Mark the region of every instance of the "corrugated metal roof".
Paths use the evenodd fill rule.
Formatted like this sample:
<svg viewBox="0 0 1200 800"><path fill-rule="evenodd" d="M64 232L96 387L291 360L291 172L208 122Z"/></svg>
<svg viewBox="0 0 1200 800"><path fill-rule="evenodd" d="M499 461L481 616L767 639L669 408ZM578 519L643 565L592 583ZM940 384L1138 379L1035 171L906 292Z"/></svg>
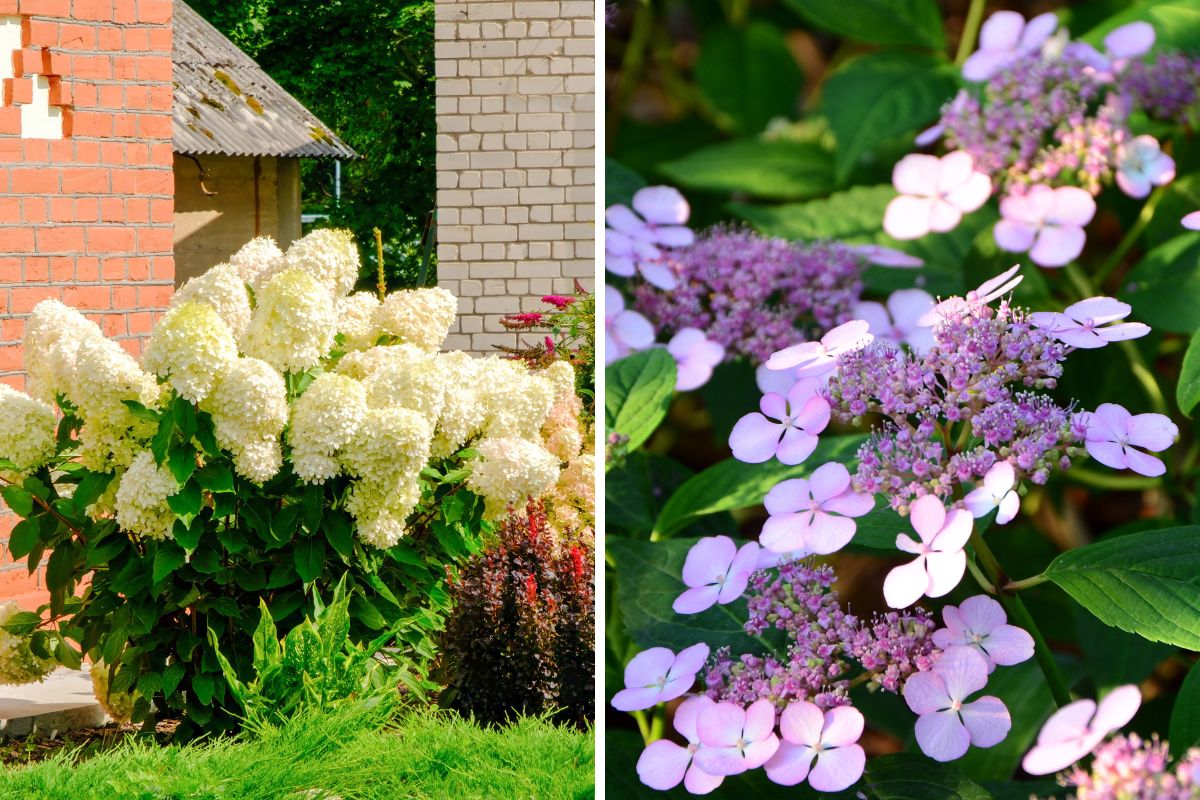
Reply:
<svg viewBox="0 0 1200 800"><path fill-rule="evenodd" d="M265 73L261 67L183 1L174 0L173 42L174 112L173 145L176 153L187 154L356 158L357 154L306 108Z"/></svg>

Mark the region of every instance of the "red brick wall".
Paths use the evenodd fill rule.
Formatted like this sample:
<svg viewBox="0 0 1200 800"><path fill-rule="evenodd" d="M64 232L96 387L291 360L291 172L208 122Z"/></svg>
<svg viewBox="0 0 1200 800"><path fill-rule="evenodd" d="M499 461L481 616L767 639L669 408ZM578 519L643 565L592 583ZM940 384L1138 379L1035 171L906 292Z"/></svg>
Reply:
<svg viewBox="0 0 1200 800"><path fill-rule="evenodd" d="M23 48L14 57L14 78L4 82L0 112L0 380L23 387L21 341L25 317L38 301L53 296L86 312L109 334L135 353L172 292L174 275L173 248L171 0L0 0L0 16L20 16ZM62 140L21 138L19 105L29 97L32 73L49 76L51 103L65 108ZM40 568L31 578L24 563L11 564L3 543L15 520L11 514L0 512L0 599L14 598L29 607L43 600Z"/></svg>

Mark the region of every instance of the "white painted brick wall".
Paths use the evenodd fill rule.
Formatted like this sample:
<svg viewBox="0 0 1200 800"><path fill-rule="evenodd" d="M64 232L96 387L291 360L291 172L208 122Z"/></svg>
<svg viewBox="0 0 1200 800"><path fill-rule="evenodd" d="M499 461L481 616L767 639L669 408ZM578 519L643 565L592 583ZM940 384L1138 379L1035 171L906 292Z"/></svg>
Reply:
<svg viewBox="0 0 1200 800"><path fill-rule="evenodd" d="M507 313L545 309L539 298L550 293L571 294L576 277L590 292L594 287L595 57L594 0L438 0L436 25L438 242L439 283L460 298L460 316L445 347L491 353L494 345L517 345L517 335L505 331L498 320Z"/></svg>

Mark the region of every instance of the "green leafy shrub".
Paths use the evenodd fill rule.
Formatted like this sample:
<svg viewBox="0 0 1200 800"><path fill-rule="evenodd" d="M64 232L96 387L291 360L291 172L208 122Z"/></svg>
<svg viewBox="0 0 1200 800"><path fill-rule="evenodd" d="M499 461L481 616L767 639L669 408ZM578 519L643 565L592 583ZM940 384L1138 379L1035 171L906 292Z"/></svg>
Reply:
<svg viewBox="0 0 1200 800"><path fill-rule="evenodd" d="M582 726L592 719L594 698L594 558L589 548L580 544L559 545L547 528L545 512L539 503L530 503L524 514L513 514L504 522L497 545L466 563L452 589L456 605L443 637L452 675L444 703L487 724L502 723L517 715L540 714L559 709L559 719Z"/></svg>

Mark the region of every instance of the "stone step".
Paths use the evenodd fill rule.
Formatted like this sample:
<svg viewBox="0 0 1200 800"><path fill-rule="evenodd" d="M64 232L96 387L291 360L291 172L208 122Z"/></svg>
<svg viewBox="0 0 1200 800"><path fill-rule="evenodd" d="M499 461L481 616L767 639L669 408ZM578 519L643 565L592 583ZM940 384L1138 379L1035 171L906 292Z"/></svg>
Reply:
<svg viewBox="0 0 1200 800"><path fill-rule="evenodd" d="M105 713L93 695L91 678L86 672L60 668L50 674L43 682L16 686L0 685L0 738L25 736L35 731L41 735L49 736L80 728L98 727L108 721Z"/></svg>

